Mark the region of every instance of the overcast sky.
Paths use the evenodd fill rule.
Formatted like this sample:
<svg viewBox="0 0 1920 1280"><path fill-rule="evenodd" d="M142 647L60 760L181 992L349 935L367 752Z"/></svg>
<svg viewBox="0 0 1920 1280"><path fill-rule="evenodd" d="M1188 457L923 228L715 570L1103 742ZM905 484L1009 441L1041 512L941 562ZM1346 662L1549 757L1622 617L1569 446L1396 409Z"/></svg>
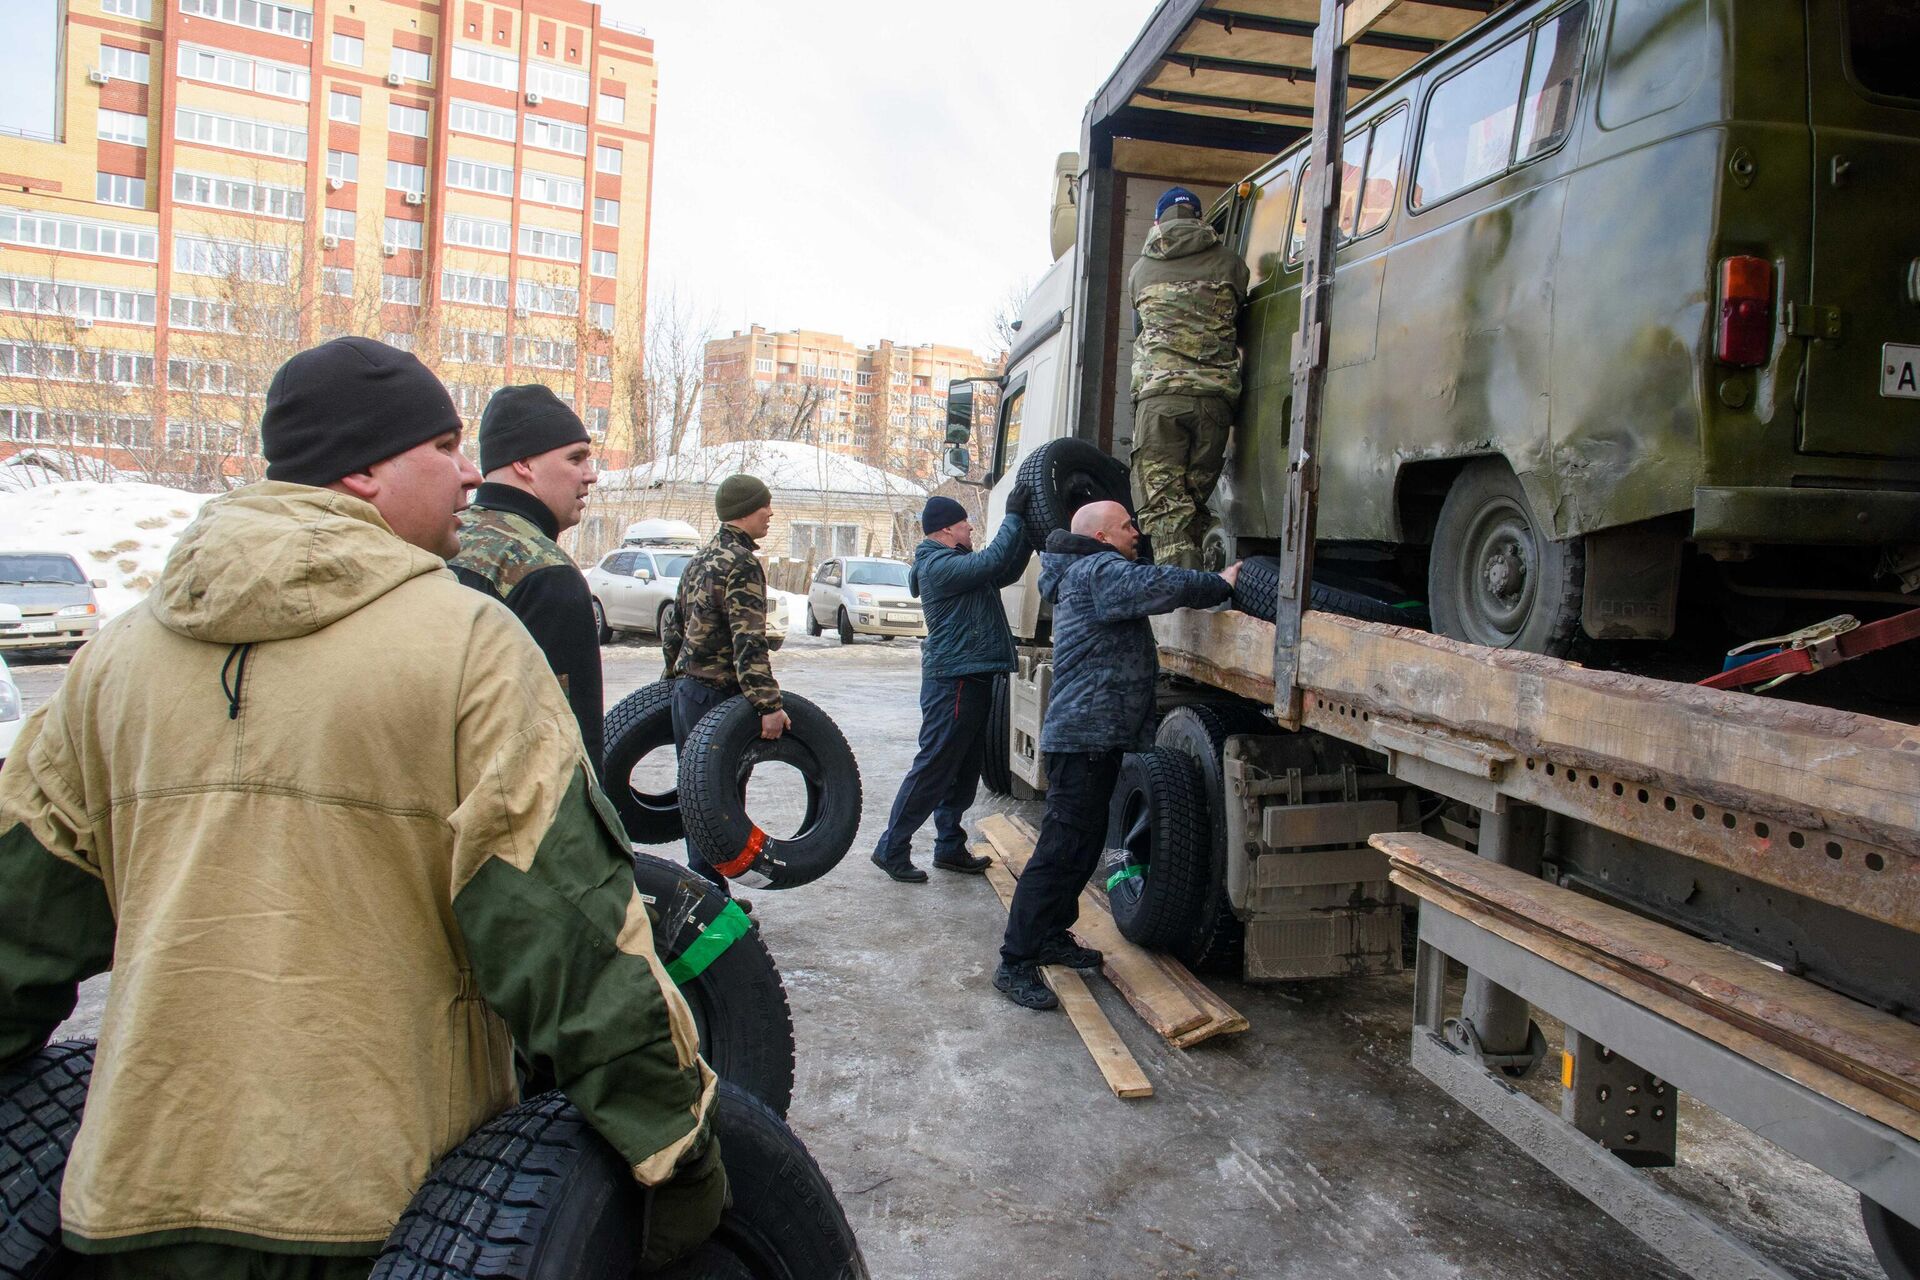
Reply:
<svg viewBox="0 0 1920 1280"><path fill-rule="evenodd" d="M834 331L856 341L952 342L987 349L991 309L1017 283L1048 266L1047 218L1053 157L1077 146L1082 110L1154 8L1154 0L976 0L967 4L876 4L869 0L605 0L608 16L645 27L657 44L661 81L653 209L652 285L677 289L726 331L753 323ZM0 125L49 128L55 0L2 0L9 36L0 46Z"/></svg>

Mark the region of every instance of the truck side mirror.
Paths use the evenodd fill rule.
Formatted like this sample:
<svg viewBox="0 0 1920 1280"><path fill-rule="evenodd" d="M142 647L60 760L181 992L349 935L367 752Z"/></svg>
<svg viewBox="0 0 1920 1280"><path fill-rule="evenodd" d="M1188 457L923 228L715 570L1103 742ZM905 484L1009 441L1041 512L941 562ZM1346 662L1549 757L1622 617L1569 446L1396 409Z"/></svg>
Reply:
<svg viewBox="0 0 1920 1280"><path fill-rule="evenodd" d="M970 457L969 452L963 443L954 443L945 454L942 468L945 475L954 479L965 479L970 469Z"/></svg>
<svg viewBox="0 0 1920 1280"><path fill-rule="evenodd" d="M970 440L973 422L974 386L972 380L957 380L949 384L947 400L945 442L952 446L963 446Z"/></svg>

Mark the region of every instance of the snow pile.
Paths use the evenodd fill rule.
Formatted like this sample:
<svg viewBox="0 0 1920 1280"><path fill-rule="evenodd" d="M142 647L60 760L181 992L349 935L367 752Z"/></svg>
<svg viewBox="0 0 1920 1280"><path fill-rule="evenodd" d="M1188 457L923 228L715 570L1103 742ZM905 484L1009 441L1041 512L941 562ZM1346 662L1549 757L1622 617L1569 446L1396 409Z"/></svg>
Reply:
<svg viewBox="0 0 1920 1280"><path fill-rule="evenodd" d="M63 551L72 554L89 577L103 579L108 585L95 591L105 619L136 604L157 580L174 542L210 496L146 483L96 483L89 480L40 485L20 493L0 492L0 550Z"/></svg>
<svg viewBox="0 0 1920 1280"><path fill-rule="evenodd" d="M755 440L731 442L689 450L631 470L606 472L600 479L601 489L642 489L676 485L715 485L728 476L742 471L759 477L777 493L831 493L917 499L925 497L925 489L910 480L817 446L788 441Z"/></svg>

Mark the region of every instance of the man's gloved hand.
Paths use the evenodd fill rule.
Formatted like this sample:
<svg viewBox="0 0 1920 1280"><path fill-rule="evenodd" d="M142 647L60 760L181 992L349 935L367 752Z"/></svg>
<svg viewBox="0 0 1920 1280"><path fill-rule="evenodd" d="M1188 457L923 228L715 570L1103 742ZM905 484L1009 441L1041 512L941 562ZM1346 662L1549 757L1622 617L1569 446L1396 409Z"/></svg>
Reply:
<svg viewBox="0 0 1920 1280"><path fill-rule="evenodd" d="M1024 480L1017 482L1009 494L1005 506L1005 511L1026 518L1032 495L1030 484Z"/></svg>
<svg viewBox="0 0 1920 1280"><path fill-rule="evenodd" d="M693 1251L713 1233L731 1199L717 1135L710 1135L704 1153L696 1160L678 1170L672 1179L652 1189L652 1206L646 1243L641 1260L641 1271L653 1271Z"/></svg>

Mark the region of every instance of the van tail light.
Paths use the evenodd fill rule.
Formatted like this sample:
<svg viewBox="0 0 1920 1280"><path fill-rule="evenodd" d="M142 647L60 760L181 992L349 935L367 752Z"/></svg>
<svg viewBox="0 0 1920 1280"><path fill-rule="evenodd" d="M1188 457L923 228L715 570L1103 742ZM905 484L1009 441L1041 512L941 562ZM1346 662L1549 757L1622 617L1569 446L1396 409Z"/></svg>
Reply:
<svg viewBox="0 0 1920 1280"><path fill-rule="evenodd" d="M1720 307L1716 357L1721 364L1739 367L1758 367L1767 364L1771 353L1773 284L1772 265L1767 260L1750 256L1735 256L1723 259L1720 264Z"/></svg>

